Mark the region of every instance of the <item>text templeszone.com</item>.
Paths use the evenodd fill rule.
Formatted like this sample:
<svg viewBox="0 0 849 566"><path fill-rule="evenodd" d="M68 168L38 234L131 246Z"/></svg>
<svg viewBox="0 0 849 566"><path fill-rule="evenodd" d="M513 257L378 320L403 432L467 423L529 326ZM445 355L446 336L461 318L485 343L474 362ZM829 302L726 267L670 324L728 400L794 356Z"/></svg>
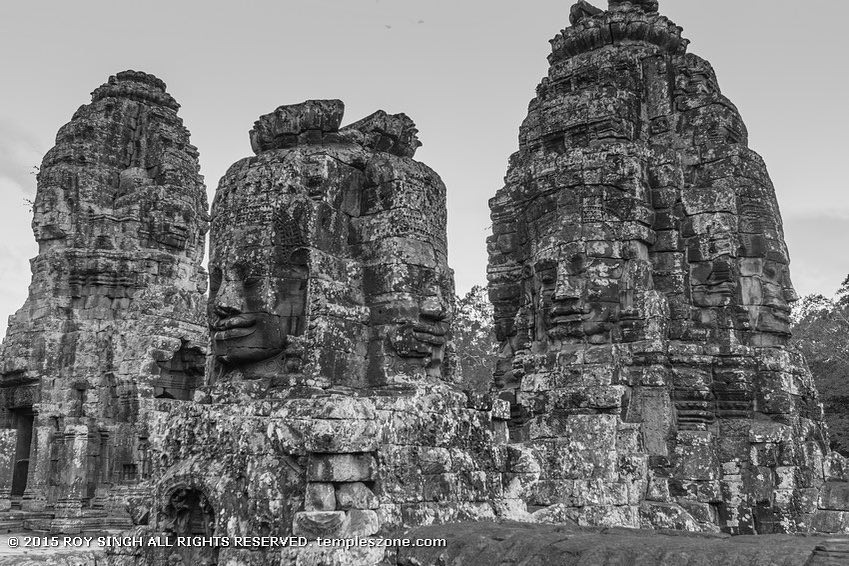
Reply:
<svg viewBox="0 0 849 566"><path fill-rule="evenodd" d="M132 536L34 536L16 537L14 546L20 546L26 548L75 547L92 547L145 546L168 547L172 546L185 547L205 546L253 548L302 547L312 545L326 547L359 548L368 547L446 547L446 540L427 538L420 539L398 538L335 538L319 537L312 539L306 537L244 536L198 536L154 536L150 537Z"/></svg>

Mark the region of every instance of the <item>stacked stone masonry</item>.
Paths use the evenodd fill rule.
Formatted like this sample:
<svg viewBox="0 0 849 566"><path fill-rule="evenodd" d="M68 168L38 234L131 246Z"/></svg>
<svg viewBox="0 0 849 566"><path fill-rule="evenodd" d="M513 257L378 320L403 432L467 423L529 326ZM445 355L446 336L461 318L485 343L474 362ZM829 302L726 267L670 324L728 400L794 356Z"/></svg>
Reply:
<svg viewBox="0 0 849 566"><path fill-rule="evenodd" d="M827 434L813 381L801 357L787 349L790 305L796 298L788 273L788 257L775 193L762 159L747 147L747 131L734 105L722 95L711 64L688 52L679 27L657 13L657 2L612 2L604 13L581 1L571 11L572 26L553 38L549 75L541 81L519 134L519 151L511 157L504 188L490 201L494 233L489 239L489 291L501 348L495 382L511 406L511 439L533 449L542 464L541 479L528 493L528 504L544 507L535 514L587 524L724 531L733 534L846 530L847 524L825 494L845 488L839 456L828 453Z"/></svg>
<svg viewBox="0 0 849 566"><path fill-rule="evenodd" d="M31 529L76 530L131 521L136 536L277 537L366 537L398 535L420 526L460 523L446 553L284 548L259 550L232 545L120 547L89 559L118 566L323 564L388 566L523 559L528 541L541 540L586 563L711 552L728 559L842 560L846 542L783 536L800 533L849 533L849 465L829 449L821 407L805 360L787 348L790 304L795 300L775 193L762 159L747 147L747 130L707 62L689 53L680 28L658 13L657 1L611 1L606 12L582 0L568 12L571 25L552 40L551 68L532 101L502 188L491 201L488 278L500 350L491 394L463 391L451 339L453 274L447 264L446 189L436 172L412 158L420 144L411 118L380 111L342 128L343 102L316 99L278 108L258 119L249 135L253 155L233 163L218 185L209 220L194 149L161 80L129 70L110 79L60 132L41 169L33 226L40 246L28 302L12 319L2 355L3 445L7 519L24 518ZM599 526L696 531L692 538L626 533L598 549ZM207 281L200 264L207 219L211 228L207 312L200 306ZM725 534L777 534L762 546L723 542ZM537 527L505 527L477 524L514 519ZM453 533L453 527L433 527L413 533ZM479 553L464 532L494 552Z"/></svg>
<svg viewBox="0 0 849 566"><path fill-rule="evenodd" d="M128 495L151 475L159 422L174 403L191 398L193 388L201 386L207 349L203 296L207 280L201 264L207 221L207 201L198 163L198 153L177 114L178 106L157 77L128 70L112 77L92 94L92 103L81 107L57 135L55 146L47 153L40 168L32 224L40 252L32 262L32 281L26 303L11 319L0 357L0 512L0 524L66 532L131 524L124 506Z"/></svg>
<svg viewBox="0 0 849 566"><path fill-rule="evenodd" d="M414 525L495 518L522 507L519 478L505 486L504 475L522 470L522 451L507 445L508 403L485 395L467 395L457 387L450 332L453 274L447 265L445 186L434 172L411 158L419 144L413 122L405 115L389 115L380 111L341 129L343 105L339 100L315 100L279 108L259 119L249 135L255 155L236 162L221 179L212 207L208 317L212 346L207 382L191 402L171 411L153 484L154 497L135 501L137 528L148 534L243 536L363 537L396 533ZM183 562L242 563L259 559L248 548L178 548ZM114 560L153 565L165 564L175 549L139 548L115 551Z"/></svg>

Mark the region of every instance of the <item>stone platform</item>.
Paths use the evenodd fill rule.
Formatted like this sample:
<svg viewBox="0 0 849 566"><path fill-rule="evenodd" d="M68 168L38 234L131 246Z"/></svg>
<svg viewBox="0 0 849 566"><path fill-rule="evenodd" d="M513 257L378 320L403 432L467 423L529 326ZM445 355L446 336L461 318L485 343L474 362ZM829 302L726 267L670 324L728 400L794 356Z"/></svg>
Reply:
<svg viewBox="0 0 849 566"><path fill-rule="evenodd" d="M782 535L736 536L683 533L679 531L585 528L562 525L533 525L521 523L465 523L424 527L412 531L405 536L412 538L447 538L447 546L443 548L401 548L394 564L398 566L424 566L449 565L478 566L497 564L501 566L533 565L538 566L573 566L633 565L650 566L740 566L761 565L782 566L820 566L849 564L849 538L837 539L824 536Z"/></svg>
<svg viewBox="0 0 849 566"><path fill-rule="evenodd" d="M825 536L785 535L735 536L617 528L588 528L571 525L538 525L519 523L469 522L422 527L403 534L408 539L445 539L447 544L441 547L388 549L385 553L373 548L335 549L313 546L295 549L285 549L276 554L273 563L285 566L472 566L496 564L500 566L595 566L618 565L663 566L837 566L849 563L849 538L832 538ZM9 535L0 535L0 566L96 566L115 563L115 555L107 559L102 549L97 550L66 547L38 550L8 548ZM257 553L246 551L222 561L219 566L233 566L253 563Z"/></svg>

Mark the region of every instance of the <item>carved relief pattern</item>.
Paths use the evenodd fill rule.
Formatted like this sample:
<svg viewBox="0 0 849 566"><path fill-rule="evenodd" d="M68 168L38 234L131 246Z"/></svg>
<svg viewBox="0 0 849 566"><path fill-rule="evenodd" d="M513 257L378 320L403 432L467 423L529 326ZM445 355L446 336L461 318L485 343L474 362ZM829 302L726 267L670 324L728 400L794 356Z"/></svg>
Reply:
<svg viewBox="0 0 849 566"><path fill-rule="evenodd" d="M171 401L190 399L194 388L202 381L207 341L202 303L207 280L201 266L207 222L207 203L196 150L189 142L189 133L177 115L178 105L155 76L128 70L110 78L57 134L56 143L41 163L33 212L33 229L40 251L32 263L33 276L28 300L11 319L0 357L0 417L24 410L35 413L31 445L22 449L30 459L21 505L24 510L54 512L53 529L78 529L83 519L92 525L105 516L127 519L119 494L134 488L147 466L143 459L151 428ZM0 491L11 475L0 465ZM0 509L8 508L7 493L1 493ZM17 392L34 391L25 402Z"/></svg>
<svg viewBox="0 0 849 566"><path fill-rule="evenodd" d="M665 488L638 507L643 523L689 529L688 524L740 533L805 530L813 513L781 500L755 504L759 476L778 486L786 465L805 479L787 488L800 490L824 481L817 464L828 450L816 394L799 384L811 381L804 364L787 350L790 304L795 300L775 193L761 158L747 147L747 131L734 105L722 95L710 63L687 52L681 29L657 12L657 2L611 2L607 13L581 1L571 10L572 25L552 40L551 69L538 87L519 135L519 151L511 157L504 188L490 201L494 233L489 239L489 290L501 352L495 378L503 398L513 403L512 438L539 446L574 432L569 423L588 419L599 432L618 414L618 434L636 427L637 443L616 445L618 458L648 458L644 480ZM634 512L633 501L612 496L596 510L578 509L574 513L608 518ZM600 469L597 465L578 475L584 479L603 477L605 493L614 494L627 475L625 468ZM754 458L766 445L800 455L791 462ZM667 507L680 501L692 509L670 521ZM756 422L763 435L750 432Z"/></svg>

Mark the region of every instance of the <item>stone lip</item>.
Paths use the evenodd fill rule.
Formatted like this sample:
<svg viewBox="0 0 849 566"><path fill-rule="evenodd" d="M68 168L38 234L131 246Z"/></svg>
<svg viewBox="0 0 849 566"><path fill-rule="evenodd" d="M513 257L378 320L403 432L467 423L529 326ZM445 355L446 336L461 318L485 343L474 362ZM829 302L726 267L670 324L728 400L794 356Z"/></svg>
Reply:
<svg viewBox="0 0 849 566"><path fill-rule="evenodd" d="M389 153L402 157L412 158L418 148L422 145L417 136L418 131L413 121L404 113L391 115L382 110L378 111L362 119L343 128L342 132L352 135L358 143L372 150Z"/></svg>
<svg viewBox="0 0 849 566"><path fill-rule="evenodd" d="M609 11L601 11L586 2L580 2L574 6L570 18L572 26L565 29L550 41L553 53L548 57L551 63L604 47L625 42L643 42L658 46L663 50L675 54L684 54L690 41L682 37L682 29L667 18L657 13L657 2L619 2L611 1Z"/></svg>
<svg viewBox="0 0 849 566"><path fill-rule="evenodd" d="M280 106L271 113L259 117L249 133L252 149L257 155L265 151L290 148L303 143L322 143L325 134L332 134L338 132L344 112L344 103L336 98L328 100L310 100L297 104Z"/></svg>
<svg viewBox="0 0 849 566"><path fill-rule="evenodd" d="M108 81L92 92L92 102L96 102L109 97L127 98L156 104L177 111L180 106L172 96L166 92L166 84L156 76L144 72L132 70L126 70L109 77Z"/></svg>

